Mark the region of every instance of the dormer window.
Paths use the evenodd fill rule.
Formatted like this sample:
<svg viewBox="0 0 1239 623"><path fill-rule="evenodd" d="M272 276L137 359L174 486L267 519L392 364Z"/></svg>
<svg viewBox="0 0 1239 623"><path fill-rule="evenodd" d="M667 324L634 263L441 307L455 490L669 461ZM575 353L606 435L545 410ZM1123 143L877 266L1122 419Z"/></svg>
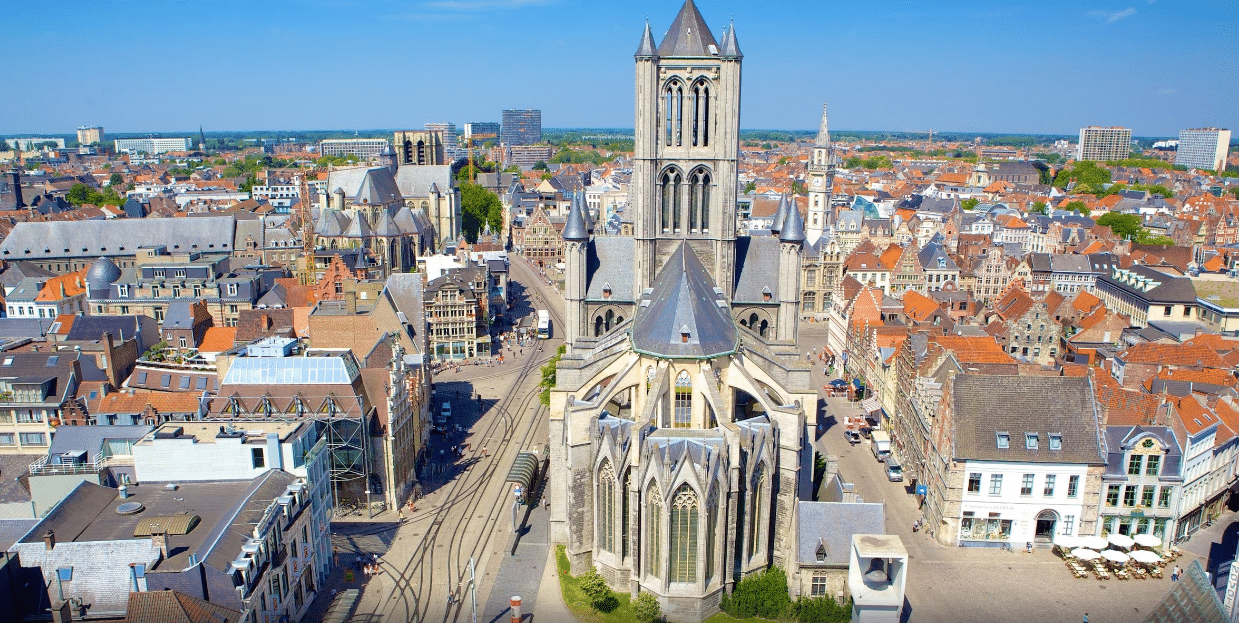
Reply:
<svg viewBox="0 0 1239 623"><path fill-rule="evenodd" d="M819 544L816 553L816 560L818 563L822 563L826 562L827 556L827 551L824 545L824 541L819 540Z"/></svg>
<svg viewBox="0 0 1239 623"><path fill-rule="evenodd" d="M687 325L683 325L680 330L681 337L682 339L682 343L687 343L689 339L691 333L689 328Z"/></svg>
<svg viewBox="0 0 1239 623"><path fill-rule="evenodd" d="M769 287L764 287L762 293L763 301L767 302L771 301L772 297L772 293Z"/></svg>
<svg viewBox="0 0 1239 623"><path fill-rule="evenodd" d="M1035 450L1039 448L1039 435L1034 433L1026 433L1025 437L1026 439L1026 449Z"/></svg>
<svg viewBox="0 0 1239 623"><path fill-rule="evenodd" d="M997 448L1002 449L1006 449L1010 447L1010 437L1009 433L1005 432L997 432Z"/></svg>
<svg viewBox="0 0 1239 623"><path fill-rule="evenodd" d="M1049 436L1049 450L1061 450L1062 446L1062 434L1052 433Z"/></svg>
<svg viewBox="0 0 1239 623"><path fill-rule="evenodd" d="M604 283L603 288L603 299L607 299L611 298L612 292L611 285L608 283Z"/></svg>

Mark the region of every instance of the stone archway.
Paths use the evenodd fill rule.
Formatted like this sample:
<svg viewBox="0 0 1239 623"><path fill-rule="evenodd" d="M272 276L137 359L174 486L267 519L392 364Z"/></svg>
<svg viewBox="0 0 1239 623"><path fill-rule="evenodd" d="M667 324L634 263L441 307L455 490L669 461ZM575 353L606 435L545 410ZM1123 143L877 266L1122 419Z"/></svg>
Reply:
<svg viewBox="0 0 1239 623"><path fill-rule="evenodd" d="M1055 511L1051 509L1045 509L1036 516L1035 521L1034 540L1038 543L1048 543L1052 541L1056 531L1059 518L1059 514Z"/></svg>

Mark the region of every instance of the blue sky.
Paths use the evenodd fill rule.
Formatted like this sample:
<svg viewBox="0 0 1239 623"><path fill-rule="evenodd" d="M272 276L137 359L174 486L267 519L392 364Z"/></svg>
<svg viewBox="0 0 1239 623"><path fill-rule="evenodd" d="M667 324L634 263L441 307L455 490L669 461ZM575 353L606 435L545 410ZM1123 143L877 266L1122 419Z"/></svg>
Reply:
<svg viewBox="0 0 1239 623"><path fill-rule="evenodd" d="M236 130L414 128L431 121L497 121L503 108L541 108L544 127L631 127L633 116L633 55L647 16L659 40L680 7L681 1L574 2L569 0L200 0L64 1L12 3L5 8L7 64L0 102L0 134L70 132L80 124L103 125L109 131ZM1182 127L1217 126L1239 129L1238 3L1183 0L1047 0L1008 2L893 0L744 1L702 0L697 4L717 38L733 18L744 55L743 128L812 129L824 100L830 103L832 128L870 130L1075 133L1082 124L1125 125L1137 135L1174 135Z"/></svg>

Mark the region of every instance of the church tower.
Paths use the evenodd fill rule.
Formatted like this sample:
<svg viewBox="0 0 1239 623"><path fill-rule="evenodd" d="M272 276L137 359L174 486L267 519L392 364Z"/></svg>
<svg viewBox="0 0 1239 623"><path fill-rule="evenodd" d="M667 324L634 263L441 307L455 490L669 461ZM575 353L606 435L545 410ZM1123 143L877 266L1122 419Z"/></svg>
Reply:
<svg viewBox="0 0 1239 623"><path fill-rule="evenodd" d="M660 44L656 47L648 23L635 56L636 74L635 158L632 181L634 201L634 235L636 239L634 297L650 286L661 267L684 240L688 242L719 287L730 297L734 283L736 226L735 211L742 56L733 26L726 30L721 44L714 38L692 0L686 1Z"/></svg>
<svg viewBox="0 0 1239 623"><path fill-rule="evenodd" d="M812 158L808 166L809 180L808 196L809 202L806 229L806 239L812 246L823 235L830 223L832 212L830 205L833 192L833 182L835 171L835 156L828 129L827 106L824 103L818 135L814 143Z"/></svg>

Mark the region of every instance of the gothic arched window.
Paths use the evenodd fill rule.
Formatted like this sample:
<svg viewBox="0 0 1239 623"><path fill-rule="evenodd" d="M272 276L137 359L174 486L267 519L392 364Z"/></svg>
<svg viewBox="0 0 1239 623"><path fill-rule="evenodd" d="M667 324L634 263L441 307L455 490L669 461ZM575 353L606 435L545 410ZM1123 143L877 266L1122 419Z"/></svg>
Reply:
<svg viewBox="0 0 1239 623"><path fill-rule="evenodd" d="M663 232L669 232L673 228L679 230L681 217L680 212L680 188L682 181L681 172L674 170L668 170L662 176L660 183L661 220L660 227Z"/></svg>
<svg viewBox="0 0 1239 623"><path fill-rule="evenodd" d="M687 371L681 371L675 380L674 403L674 411L673 428L691 428L692 400L692 381Z"/></svg>
<svg viewBox="0 0 1239 623"><path fill-rule="evenodd" d="M651 484L647 493L646 574L657 577L661 577L661 536L663 504L660 491L656 484Z"/></svg>
<svg viewBox="0 0 1239 623"><path fill-rule="evenodd" d="M761 548L761 536L764 530L767 503L766 499L764 465L760 463L755 469L752 481L753 485L750 498L754 501L749 513L751 528L750 532L749 557L757 556Z"/></svg>
<svg viewBox="0 0 1239 623"><path fill-rule="evenodd" d="M689 181L690 197L689 202L690 219L689 229L695 231L709 232L709 211L711 176L705 169L699 169L693 172Z"/></svg>
<svg viewBox="0 0 1239 623"><path fill-rule="evenodd" d="M597 544L602 551L615 552L615 545L614 538L616 519L615 513L616 475L609 461L605 460L598 474L598 491L597 495L598 527Z"/></svg>
<svg viewBox="0 0 1239 623"><path fill-rule="evenodd" d="M706 553L706 558L704 576L707 583L713 578L714 570L716 527L718 516L719 495L717 486L711 488L706 507L707 513L707 534L705 543Z"/></svg>
<svg viewBox="0 0 1239 623"><path fill-rule="evenodd" d="M695 582L697 578L698 538L699 520L699 503L697 494L689 485L684 484L676 492L670 512L670 582Z"/></svg>
<svg viewBox="0 0 1239 623"><path fill-rule="evenodd" d="M709 88L703 79L694 84L690 94L690 105L692 109L692 146L709 146Z"/></svg>

